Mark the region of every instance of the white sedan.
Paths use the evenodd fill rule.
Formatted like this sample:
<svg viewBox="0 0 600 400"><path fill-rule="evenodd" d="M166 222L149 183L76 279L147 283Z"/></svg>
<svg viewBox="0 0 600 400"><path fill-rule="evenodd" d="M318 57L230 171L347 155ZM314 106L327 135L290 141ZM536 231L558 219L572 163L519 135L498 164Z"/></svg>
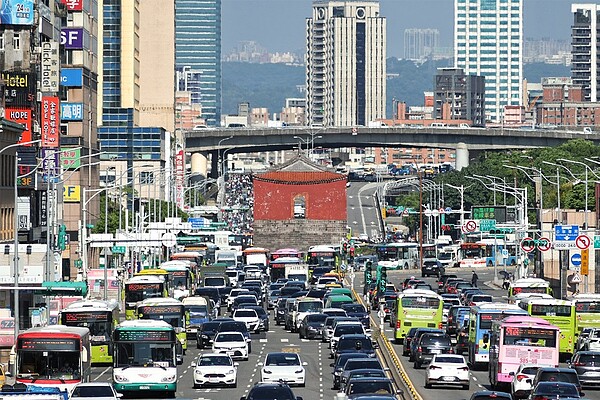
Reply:
<svg viewBox="0 0 600 400"><path fill-rule="evenodd" d="M305 370L306 362L302 362L298 354L294 353L280 352L274 352L266 355L261 371L261 382L266 383L277 382L282 381L289 385L294 385L305 386Z"/></svg>
<svg viewBox="0 0 600 400"><path fill-rule="evenodd" d="M442 385L461 385L463 389L468 390L469 388L469 368L463 356L454 354L436 354L431 361L426 370L425 388L431 388L433 384Z"/></svg>
<svg viewBox="0 0 600 400"><path fill-rule="evenodd" d="M526 398L530 394L533 389L533 380L540 366L536 364L521 364L513 376L513 380L511 382L511 393L514 399L521 398Z"/></svg>
<svg viewBox="0 0 600 400"><path fill-rule="evenodd" d="M236 361L235 364L229 355L212 353L205 354L201 354L196 361L191 364L194 368L194 388L209 385L225 385L233 388L237 387L237 368L239 364Z"/></svg>
<svg viewBox="0 0 600 400"><path fill-rule="evenodd" d="M214 337L212 348L213 353L225 354L235 359L239 359L248 360L248 356L249 352L248 348L248 344L243 334L239 332L220 332Z"/></svg>
<svg viewBox="0 0 600 400"><path fill-rule="evenodd" d="M241 308L234 311L233 316L234 321L244 322L246 326L249 331L260 332L260 325L261 321L256 311L252 309L247 309Z"/></svg>

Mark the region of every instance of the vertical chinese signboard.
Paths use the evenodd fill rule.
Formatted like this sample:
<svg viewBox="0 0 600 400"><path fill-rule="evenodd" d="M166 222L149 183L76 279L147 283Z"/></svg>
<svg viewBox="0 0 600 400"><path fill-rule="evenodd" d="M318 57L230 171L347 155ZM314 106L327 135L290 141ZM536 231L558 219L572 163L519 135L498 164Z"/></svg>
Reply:
<svg viewBox="0 0 600 400"><path fill-rule="evenodd" d="M59 90L60 76L60 66L58 50L58 43L54 41L44 42L41 45L41 92L56 92Z"/></svg>
<svg viewBox="0 0 600 400"><path fill-rule="evenodd" d="M52 96L42 96L42 106L41 110L42 114L42 147L51 147L55 148L59 146L59 134L60 130L59 117L59 98Z"/></svg>
<svg viewBox="0 0 600 400"><path fill-rule="evenodd" d="M184 151L180 150L176 155L175 162L176 188L176 202L179 208L183 210L184 204L184 195L183 191L184 177L185 168L184 159Z"/></svg>

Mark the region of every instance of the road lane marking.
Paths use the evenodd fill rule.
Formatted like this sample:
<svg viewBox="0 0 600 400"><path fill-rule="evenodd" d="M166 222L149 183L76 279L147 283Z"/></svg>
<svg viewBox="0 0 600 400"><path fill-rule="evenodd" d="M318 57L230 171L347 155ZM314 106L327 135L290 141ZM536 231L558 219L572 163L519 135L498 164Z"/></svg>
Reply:
<svg viewBox="0 0 600 400"><path fill-rule="evenodd" d="M280 339L282 343L288 343L289 341L289 339L287 338L282 338Z"/></svg>
<svg viewBox="0 0 600 400"><path fill-rule="evenodd" d="M94 380L95 381L96 381L101 377L112 368L110 367L108 367L98 375Z"/></svg>

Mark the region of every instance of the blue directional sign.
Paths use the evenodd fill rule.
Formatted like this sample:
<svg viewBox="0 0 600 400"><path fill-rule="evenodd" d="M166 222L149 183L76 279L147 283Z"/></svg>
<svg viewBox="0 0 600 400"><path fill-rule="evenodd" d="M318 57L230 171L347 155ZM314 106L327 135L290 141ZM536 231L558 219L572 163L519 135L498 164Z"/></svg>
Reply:
<svg viewBox="0 0 600 400"><path fill-rule="evenodd" d="M575 241L579 235L579 225L556 225L555 228L555 233L554 231L555 236L554 241Z"/></svg>
<svg viewBox="0 0 600 400"><path fill-rule="evenodd" d="M579 254L573 254L571 257L571 264L576 267L581 266L582 260L581 255Z"/></svg>
<svg viewBox="0 0 600 400"><path fill-rule="evenodd" d="M204 218L188 218L188 222L192 224L191 225L192 229L196 229L203 228L204 226Z"/></svg>

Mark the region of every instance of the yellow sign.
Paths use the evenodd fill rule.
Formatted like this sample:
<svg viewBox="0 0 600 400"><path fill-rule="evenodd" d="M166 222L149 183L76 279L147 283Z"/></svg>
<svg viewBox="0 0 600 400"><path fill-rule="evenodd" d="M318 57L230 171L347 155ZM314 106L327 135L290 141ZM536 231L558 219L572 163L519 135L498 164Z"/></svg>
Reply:
<svg viewBox="0 0 600 400"><path fill-rule="evenodd" d="M581 268L580 272L582 276L583 275L587 276L589 272L589 249L583 249L585 250L581 250Z"/></svg>
<svg viewBox="0 0 600 400"><path fill-rule="evenodd" d="M72 185L70 186L64 186L63 194L63 198L64 202L80 202L80 185Z"/></svg>

